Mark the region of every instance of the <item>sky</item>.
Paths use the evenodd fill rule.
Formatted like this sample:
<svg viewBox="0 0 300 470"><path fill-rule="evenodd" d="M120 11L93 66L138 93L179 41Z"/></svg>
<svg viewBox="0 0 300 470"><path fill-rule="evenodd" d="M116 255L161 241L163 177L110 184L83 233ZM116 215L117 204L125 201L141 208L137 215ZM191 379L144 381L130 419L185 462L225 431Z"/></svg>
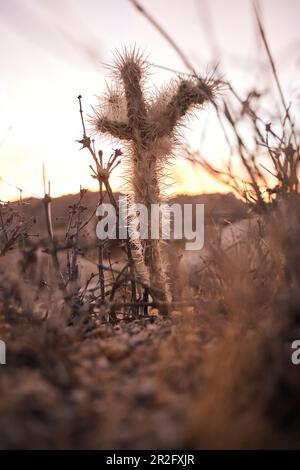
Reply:
<svg viewBox="0 0 300 470"><path fill-rule="evenodd" d="M185 68L173 49L134 7L129 0L0 0L0 63L0 200L10 200L20 197L17 187L24 189L24 196L43 196L42 165L45 164L47 178L51 181L52 196L77 192L80 186L96 190L96 185L90 176L90 158L87 152L80 151L76 139L81 139L81 127L77 97L79 93L83 96L84 110L88 115L110 79L106 64L111 62L113 51L136 45L147 52L152 63L184 72ZM180 46L199 73L205 74L217 61L223 75L234 83L241 94L245 94L250 87L263 81L267 84L271 79L264 50L258 36L250 0L141 0L141 4L153 15ZM300 33L299 28L300 0L259 0L262 18L288 101L298 96L300 88ZM201 151L212 163L219 163L226 153L225 142L212 110L208 108L198 113L185 133L185 139L193 149L201 147ZM188 166L179 156L174 164L175 192L196 193L226 190L200 170ZM172 73L153 68L149 84L159 86L172 78ZM100 137L97 144L108 157L111 152L109 144ZM113 189L119 189L123 179L117 175L112 178ZM205 141L201 137L205 128Z"/></svg>

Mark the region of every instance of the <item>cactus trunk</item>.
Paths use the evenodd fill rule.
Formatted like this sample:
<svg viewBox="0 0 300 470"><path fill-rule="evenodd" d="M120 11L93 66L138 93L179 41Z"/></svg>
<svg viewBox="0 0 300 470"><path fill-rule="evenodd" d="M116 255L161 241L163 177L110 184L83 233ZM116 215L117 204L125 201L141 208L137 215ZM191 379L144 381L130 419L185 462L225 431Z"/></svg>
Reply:
<svg viewBox="0 0 300 470"><path fill-rule="evenodd" d="M194 108L214 99L214 93L219 84L211 79L205 79L195 76L188 79L178 78L168 89L158 93L156 97L147 96L144 86L144 81L148 64L140 54L135 50L116 55L116 62L113 70L116 80L116 88L109 88L93 121L96 132L107 134L124 142L127 150L127 179L134 203L143 204L147 209L149 230L152 204L161 204L161 185L164 177L162 172L167 167L174 148L178 143L177 129L183 124L184 117ZM147 237L149 239L137 241L137 258L143 251L143 264L146 269L150 284L150 290L153 298L162 313L166 313L170 296L166 272L167 268L163 258L162 240Z"/></svg>

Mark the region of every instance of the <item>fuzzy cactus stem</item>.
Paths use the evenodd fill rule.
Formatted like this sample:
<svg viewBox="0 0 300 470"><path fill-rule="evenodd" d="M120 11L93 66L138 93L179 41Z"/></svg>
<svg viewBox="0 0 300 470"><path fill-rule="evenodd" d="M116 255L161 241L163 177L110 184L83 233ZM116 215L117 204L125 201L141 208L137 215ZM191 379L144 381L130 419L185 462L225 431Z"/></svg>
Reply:
<svg viewBox="0 0 300 470"><path fill-rule="evenodd" d="M152 204L158 204L163 201L162 188L164 181L164 172L168 167L174 148L178 143L178 137L177 132L184 123L184 119L191 111L207 102L213 102L218 84L212 78L206 79L194 76L188 79L179 77L165 90L157 92L156 96L150 96L146 91L144 85L147 74L148 63L138 51L134 49L130 51L125 50L122 54L117 52L112 70L115 82L112 88L108 88L106 94L102 99L91 120L95 133L107 134L124 142L127 159L127 179L134 203L140 203L146 206L150 217ZM144 264L149 275L150 291L162 314L167 312L167 305L170 300L170 292L168 285L167 267L164 259L161 240L149 239L140 241L140 247L143 254Z"/></svg>

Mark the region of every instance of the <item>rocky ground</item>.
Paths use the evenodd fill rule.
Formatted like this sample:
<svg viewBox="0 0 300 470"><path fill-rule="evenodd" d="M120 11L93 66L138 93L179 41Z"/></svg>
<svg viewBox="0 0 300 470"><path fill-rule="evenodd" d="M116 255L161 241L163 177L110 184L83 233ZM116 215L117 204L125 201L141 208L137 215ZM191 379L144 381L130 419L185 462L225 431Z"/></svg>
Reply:
<svg viewBox="0 0 300 470"><path fill-rule="evenodd" d="M7 345L7 365L1 366L0 385L1 396L0 413L0 448L172 448L186 446L188 437L188 413L191 397L198 389L198 376L200 372L201 352L208 339L202 328L191 319L183 321L182 316L174 311L169 320L163 320L157 316L128 323L122 322L116 326L102 325L90 328L85 325L64 327L58 324L44 324L29 321L24 325L13 319L13 325L2 324L2 335Z"/></svg>
<svg viewBox="0 0 300 470"><path fill-rule="evenodd" d="M274 329L273 333L264 319L261 331L249 321L229 319L221 310L212 312L216 304L202 306L201 312L190 309L180 313L174 311L166 320L154 314L150 317L129 322L120 321L116 326L83 321L69 326L57 319L37 320L13 310L7 310L1 321L0 336L7 344L7 364L0 367L0 449L122 449L245 448L294 448L299 446L299 409L298 405L299 379L298 369L290 365L289 351Z"/></svg>

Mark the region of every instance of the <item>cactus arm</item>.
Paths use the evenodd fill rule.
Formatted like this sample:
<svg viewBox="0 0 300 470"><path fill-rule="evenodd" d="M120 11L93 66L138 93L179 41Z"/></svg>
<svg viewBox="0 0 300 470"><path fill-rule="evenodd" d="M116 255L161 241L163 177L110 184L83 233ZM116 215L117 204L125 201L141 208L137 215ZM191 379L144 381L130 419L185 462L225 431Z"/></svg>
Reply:
<svg viewBox="0 0 300 470"><path fill-rule="evenodd" d="M126 140L128 141L132 139L132 128L128 124L120 122L115 121L111 121L107 118L98 116L95 122L95 129L99 132L104 134L108 134L112 136L121 140Z"/></svg>

